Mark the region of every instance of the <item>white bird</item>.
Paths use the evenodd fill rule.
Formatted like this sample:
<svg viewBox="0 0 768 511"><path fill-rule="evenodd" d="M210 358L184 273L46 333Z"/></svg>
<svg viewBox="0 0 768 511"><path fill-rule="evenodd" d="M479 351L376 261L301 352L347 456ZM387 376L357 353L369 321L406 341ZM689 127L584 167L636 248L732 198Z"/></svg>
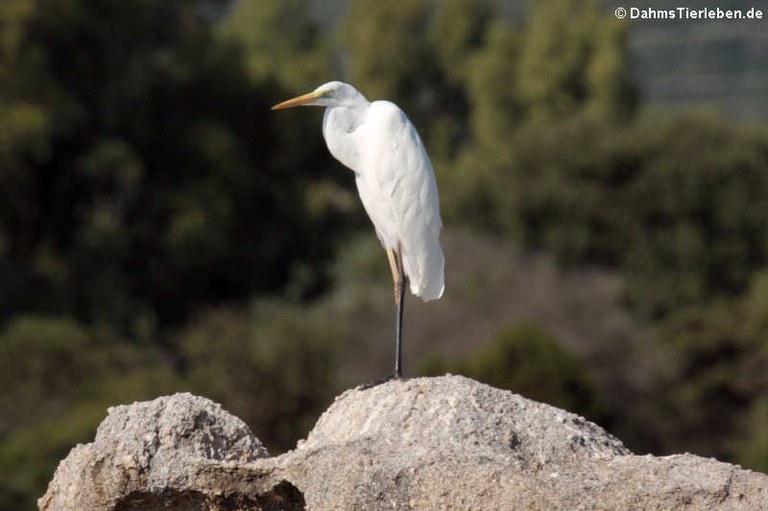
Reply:
<svg viewBox="0 0 768 511"><path fill-rule="evenodd" d="M440 299L444 290L444 258L439 239L442 226L439 209L438 191L431 162L416 129L399 107L390 101L370 101L354 87L343 82L333 81L322 85L312 92L272 106L273 111L302 105L326 107L323 120L323 134L330 153L340 162L354 172L357 188L363 205L387 254L394 284L396 312L395 335L395 359L394 378L402 378L402 329L405 288L410 283L410 292L426 301Z"/></svg>

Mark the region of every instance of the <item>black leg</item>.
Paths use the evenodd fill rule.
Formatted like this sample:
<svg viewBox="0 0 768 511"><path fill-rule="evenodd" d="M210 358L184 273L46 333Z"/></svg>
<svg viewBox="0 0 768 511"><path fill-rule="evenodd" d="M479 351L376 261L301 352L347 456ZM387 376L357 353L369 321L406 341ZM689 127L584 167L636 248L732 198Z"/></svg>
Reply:
<svg viewBox="0 0 768 511"><path fill-rule="evenodd" d="M407 284L407 278L404 271L402 261L402 257L398 253L397 258L399 276L397 282L398 287L397 291L396 314L395 339L396 344L395 349L395 356L394 379L400 379L403 377L402 364L402 333L405 295L405 291Z"/></svg>
<svg viewBox="0 0 768 511"><path fill-rule="evenodd" d="M399 253L391 249L387 249L387 253L392 273L394 284L394 295L396 308L395 317L395 354L394 373L387 377L370 383L359 385L357 390L364 390L372 388L387 382L393 379L402 379L403 375L402 364L402 334L404 310L405 292L408 280L404 270L402 258Z"/></svg>

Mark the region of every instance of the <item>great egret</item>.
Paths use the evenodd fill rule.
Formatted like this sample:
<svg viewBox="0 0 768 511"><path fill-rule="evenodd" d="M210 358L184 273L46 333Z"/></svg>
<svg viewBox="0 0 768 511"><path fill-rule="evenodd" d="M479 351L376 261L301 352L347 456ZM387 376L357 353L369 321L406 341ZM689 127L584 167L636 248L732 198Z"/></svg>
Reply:
<svg viewBox="0 0 768 511"><path fill-rule="evenodd" d="M402 378L402 329L405 289L410 282L410 292L426 301L440 299L444 290L444 258L439 239L442 223L440 218L438 192L431 161L416 130L403 111L394 103L387 101L370 102L354 87L343 82L333 81L322 85L312 92L280 103L271 108L276 110L305 105L326 107L323 120L323 134L330 153L339 161L354 172L357 188L363 205L374 225L376 233L386 251L393 278L396 310L395 329L395 357L394 378Z"/></svg>

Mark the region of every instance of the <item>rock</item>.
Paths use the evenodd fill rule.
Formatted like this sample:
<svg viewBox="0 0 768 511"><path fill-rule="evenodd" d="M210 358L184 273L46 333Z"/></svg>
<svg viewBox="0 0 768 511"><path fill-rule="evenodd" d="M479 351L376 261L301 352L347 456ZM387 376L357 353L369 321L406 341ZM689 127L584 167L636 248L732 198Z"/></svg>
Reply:
<svg viewBox="0 0 768 511"><path fill-rule="evenodd" d="M748 510L768 509L768 476L717 461L689 455L662 457L632 455L621 442L584 418L456 375L389 382L369 389L346 391L323 415L305 441L286 454L272 458L242 422L206 399L183 394L111 409L92 444L76 447L58 468L45 496L39 500L40 510L177 510L344 509L543 509L692 509Z"/></svg>
<svg viewBox="0 0 768 511"><path fill-rule="evenodd" d="M241 467L269 455L261 443L250 431L246 424L207 399L183 393L144 402L110 408L108 417L99 425L94 443L76 446L60 464L45 496L38 501L39 508L46 510L135 510L282 509L270 505L271 501L287 501L296 503L295 509L304 509L301 493L291 486L254 471L242 472Z"/></svg>

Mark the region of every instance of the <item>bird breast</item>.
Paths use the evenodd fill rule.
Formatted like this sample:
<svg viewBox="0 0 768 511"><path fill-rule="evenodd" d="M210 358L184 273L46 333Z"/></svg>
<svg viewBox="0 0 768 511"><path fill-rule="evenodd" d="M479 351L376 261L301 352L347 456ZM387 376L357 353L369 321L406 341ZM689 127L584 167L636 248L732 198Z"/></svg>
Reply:
<svg viewBox="0 0 768 511"><path fill-rule="evenodd" d="M328 107L324 113L323 126L323 134L330 154L345 166L357 173L361 171L361 155L358 129L364 124L368 108L334 107Z"/></svg>

